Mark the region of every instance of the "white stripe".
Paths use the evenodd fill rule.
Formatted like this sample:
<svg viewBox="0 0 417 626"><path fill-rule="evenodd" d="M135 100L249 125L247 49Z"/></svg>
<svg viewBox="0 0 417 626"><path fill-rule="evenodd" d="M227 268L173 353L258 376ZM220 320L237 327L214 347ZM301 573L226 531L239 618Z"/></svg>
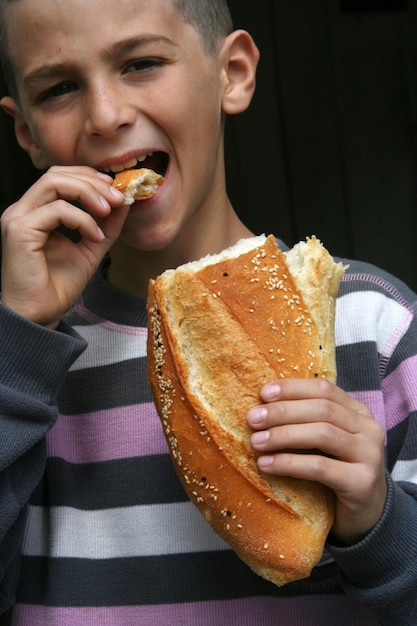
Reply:
<svg viewBox="0 0 417 626"><path fill-rule="evenodd" d="M374 341L378 337L378 349L382 355L390 357L394 341L399 340L398 331L402 334L405 330L410 315L406 308L392 299L378 292L369 291L352 293L338 298L336 307L336 345L341 346L359 342ZM104 325L76 326L73 328L88 341L89 346L72 366L72 370L78 370L90 367L93 362L95 366L107 365L146 356L146 342L147 332L145 328L138 328L132 333L121 333L119 328L108 323Z"/></svg>
<svg viewBox="0 0 417 626"><path fill-rule="evenodd" d="M34 506L29 507L29 514L23 549L24 555L95 559L119 558L138 556L152 556L203 551L218 551L228 549L228 545L217 536L194 505L190 502L181 503L109 509L97 511L80 510L69 507L54 507L50 509Z"/></svg>
<svg viewBox="0 0 417 626"><path fill-rule="evenodd" d="M402 305L381 293L368 291L370 292L355 292L338 298L336 308L336 346L342 346L360 342L377 341L377 346L381 355L389 357L395 345L407 329L411 316L410 312Z"/></svg>
<svg viewBox="0 0 417 626"><path fill-rule="evenodd" d="M413 460L409 461L397 461L393 470L392 474L392 478L396 481L407 481L412 483L417 484L417 460Z"/></svg>
<svg viewBox="0 0 417 626"><path fill-rule="evenodd" d="M73 370L78 370L91 367L93 365L97 367L125 361L146 356L146 346L147 330L144 328L137 328L134 333L123 333L115 327L114 330L110 324L105 325L75 326L74 330L88 341L88 347L80 356L71 368Z"/></svg>

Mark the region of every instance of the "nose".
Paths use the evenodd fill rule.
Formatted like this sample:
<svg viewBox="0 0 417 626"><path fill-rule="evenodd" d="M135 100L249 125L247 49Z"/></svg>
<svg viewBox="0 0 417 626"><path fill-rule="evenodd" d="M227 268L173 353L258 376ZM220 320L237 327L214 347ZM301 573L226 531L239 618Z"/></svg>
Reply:
<svg viewBox="0 0 417 626"><path fill-rule="evenodd" d="M85 130L88 135L93 136L107 138L112 138L123 129L133 125L135 118L135 112L134 108L127 99L123 89L118 89L113 85L100 85L89 91L86 106Z"/></svg>

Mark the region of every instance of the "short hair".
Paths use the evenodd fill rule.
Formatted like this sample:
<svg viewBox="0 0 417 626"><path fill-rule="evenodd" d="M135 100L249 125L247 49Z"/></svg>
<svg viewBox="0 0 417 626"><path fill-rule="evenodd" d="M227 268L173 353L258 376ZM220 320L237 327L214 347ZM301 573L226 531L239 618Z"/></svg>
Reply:
<svg viewBox="0 0 417 626"><path fill-rule="evenodd" d="M204 50L209 54L214 54L218 48L219 42L233 30L233 24L231 15L226 0L173 0L174 7L179 13L184 21L192 25L199 34L202 41Z"/></svg>
<svg viewBox="0 0 417 626"><path fill-rule="evenodd" d="M200 35L204 51L209 54L214 54L218 48L219 42L233 30L233 24L230 12L226 0L172 0L174 7L185 22L191 24ZM11 96L18 100L18 95L13 66L8 48L6 17L7 5L19 0L0 0L0 53L1 63L5 80Z"/></svg>

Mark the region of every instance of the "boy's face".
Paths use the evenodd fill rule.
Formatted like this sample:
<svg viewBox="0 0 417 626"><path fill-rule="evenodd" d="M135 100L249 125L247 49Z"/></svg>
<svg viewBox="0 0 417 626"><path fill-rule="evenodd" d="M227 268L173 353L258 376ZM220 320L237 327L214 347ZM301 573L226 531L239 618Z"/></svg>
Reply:
<svg viewBox="0 0 417 626"><path fill-rule="evenodd" d="M154 203L148 203L147 211L137 204L130 213L124 230L137 238L132 244L143 249L161 248L180 231L182 223L204 207L211 205L221 182L222 156L222 73L219 58L207 56L203 51L198 33L180 18L168 0L20 0L8 7L8 34L23 116L31 145L28 149L36 166L45 168L53 164L70 165L89 165L99 169L120 169L152 153L143 164L164 172L166 181Z"/></svg>

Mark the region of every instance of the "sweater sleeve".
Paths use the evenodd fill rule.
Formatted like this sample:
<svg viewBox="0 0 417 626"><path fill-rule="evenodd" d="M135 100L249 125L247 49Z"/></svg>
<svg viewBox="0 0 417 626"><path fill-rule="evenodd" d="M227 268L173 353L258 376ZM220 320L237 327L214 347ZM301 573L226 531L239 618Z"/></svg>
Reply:
<svg viewBox="0 0 417 626"><path fill-rule="evenodd" d="M391 626L396 623L402 626L414 626L417 622L417 524L417 487L411 483L395 483L388 474L388 495L384 513L378 525L358 544L349 548L344 548L328 545L329 550L338 564L341 582L346 592L354 596L362 603L368 606L379 619L382 625Z"/></svg>
<svg viewBox="0 0 417 626"><path fill-rule="evenodd" d="M407 291L408 324L406 330L391 338L395 344L389 360L384 364L380 358L380 369L383 373L381 383L387 433L386 457L388 493L383 515L375 528L359 543L348 548L328 543L328 548L338 565L341 581L345 591L370 608L383 625L401 624L401 626L414 626L417 621L417 445L417 324L415 296L410 297Z"/></svg>
<svg viewBox="0 0 417 626"><path fill-rule="evenodd" d="M0 428L1 436L0 459L0 614L13 602L18 573L26 510L29 499L41 477L45 466L46 456L45 435L55 422L57 415L55 400L60 384L69 368L86 346L85 342L68 327L63 324L55 331L42 328L22 318L0 304Z"/></svg>

